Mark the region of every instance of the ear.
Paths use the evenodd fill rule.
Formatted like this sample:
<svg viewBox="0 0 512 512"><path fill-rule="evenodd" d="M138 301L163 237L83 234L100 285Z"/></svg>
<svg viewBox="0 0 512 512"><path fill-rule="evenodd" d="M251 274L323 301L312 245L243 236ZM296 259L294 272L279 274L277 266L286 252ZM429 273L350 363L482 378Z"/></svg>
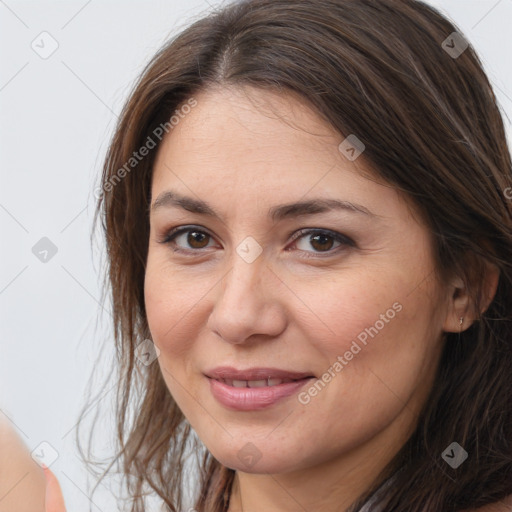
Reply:
<svg viewBox="0 0 512 512"><path fill-rule="evenodd" d="M477 316L474 305L470 303L470 297L462 279L457 277L452 280L449 290L450 296L448 303L448 311L443 326L444 332L460 332L470 327L477 318ZM500 271L496 266L490 263L486 262L486 267L483 278L482 285L482 302L480 306L480 314L484 313L487 309L495 296L499 280ZM462 326L460 321L462 316Z"/></svg>

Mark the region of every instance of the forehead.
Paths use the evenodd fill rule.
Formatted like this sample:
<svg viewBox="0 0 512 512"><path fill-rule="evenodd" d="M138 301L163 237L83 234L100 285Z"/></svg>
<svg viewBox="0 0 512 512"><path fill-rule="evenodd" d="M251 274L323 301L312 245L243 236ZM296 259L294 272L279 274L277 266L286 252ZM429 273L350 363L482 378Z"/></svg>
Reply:
<svg viewBox="0 0 512 512"><path fill-rule="evenodd" d="M284 203L306 199L311 196L346 200L365 204L378 215L389 216L392 206L398 214L403 205L399 204L396 190L385 183L374 173L361 156L352 162L341 154L337 146L345 139L303 101L295 95L250 88L239 89L225 88L204 91L193 97L198 103L183 116L164 138L158 152L153 171L152 202L165 189L172 188L188 196L195 195L223 208L235 200L247 206L256 205L266 212L276 203ZM381 208L386 201L386 209Z"/></svg>
<svg viewBox="0 0 512 512"><path fill-rule="evenodd" d="M198 146L203 153L196 152L188 156L198 157L202 156L231 157L237 156L246 159L253 157L270 162L277 156L285 156L291 160L296 155L320 158L322 152L331 156L340 137L333 128L295 94L289 93L277 93L261 89L245 87L206 90L195 96L197 105L181 118L179 122L165 137L164 144L178 150L184 143L188 149Z"/></svg>

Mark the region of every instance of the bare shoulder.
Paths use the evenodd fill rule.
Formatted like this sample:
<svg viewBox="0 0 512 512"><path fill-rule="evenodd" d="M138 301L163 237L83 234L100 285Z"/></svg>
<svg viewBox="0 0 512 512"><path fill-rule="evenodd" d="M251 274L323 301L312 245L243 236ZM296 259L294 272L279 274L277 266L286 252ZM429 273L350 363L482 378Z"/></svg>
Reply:
<svg viewBox="0 0 512 512"><path fill-rule="evenodd" d="M27 446L16 429L4 415L0 412L0 512L11 512L15 510L19 512L44 512L45 482L44 473L37 463L31 457Z"/></svg>

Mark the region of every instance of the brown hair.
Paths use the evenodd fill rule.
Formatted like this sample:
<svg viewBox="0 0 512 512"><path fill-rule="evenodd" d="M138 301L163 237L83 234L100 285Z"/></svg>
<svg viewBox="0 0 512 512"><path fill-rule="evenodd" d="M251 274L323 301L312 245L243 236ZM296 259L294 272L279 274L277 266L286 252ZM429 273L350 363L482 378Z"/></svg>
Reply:
<svg viewBox="0 0 512 512"><path fill-rule="evenodd" d="M384 489L385 512L457 511L498 501L512 493L512 206L505 193L512 184L511 161L497 100L472 45L456 57L442 43L458 28L435 9L416 0L249 0L233 3L194 22L160 49L141 74L123 110L105 160L95 222L100 216L106 239L108 262L108 283L112 295L117 364L117 435L120 448L114 461L121 461L134 512L143 510L142 490L147 483L172 511L182 510L185 452L190 441L200 469L195 509L200 512L226 512L235 471L222 465L200 444L167 388L157 364L143 366L136 361L135 347L143 340L151 337L146 319L143 288L148 244L151 177L156 148L119 179L119 171L145 142L189 97L212 86L247 85L276 91L297 93L339 132L341 138L354 133L365 145L364 155L383 180L408 196L420 210L433 235L437 271L442 283L455 274L462 277L479 313L486 261L500 269L497 291L488 309L464 333L445 333L445 343L434 384L412 436L364 495L349 510L356 512L393 475L395 484ZM441 459L441 453L455 440L469 453L469 460L454 470Z"/></svg>

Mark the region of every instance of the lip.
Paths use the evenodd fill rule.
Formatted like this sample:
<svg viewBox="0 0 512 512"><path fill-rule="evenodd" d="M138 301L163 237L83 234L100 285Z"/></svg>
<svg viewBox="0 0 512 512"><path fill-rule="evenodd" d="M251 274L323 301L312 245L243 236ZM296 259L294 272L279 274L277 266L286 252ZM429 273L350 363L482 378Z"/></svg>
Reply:
<svg viewBox="0 0 512 512"><path fill-rule="evenodd" d="M239 370L230 366L220 366L204 372L206 376L212 379L250 380L260 380L269 378L282 379L289 379L298 380L314 376L313 372L299 372L275 368L265 367L255 367L243 370Z"/></svg>
<svg viewBox="0 0 512 512"><path fill-rule="evenodd" d="M297 372L272 368L253 368L245 370L238 370L232 367L219 367L205 373L209 381L211 392L218 402L230 409L240 411L252 411L264 409L295 393L307 383L316 378L311 373L303 372ZM294 381L271 386L267 386L252 388L239 388L231 386L217 379L250 380L262 380L270 377L280 379L294 379Z"/></svg>

